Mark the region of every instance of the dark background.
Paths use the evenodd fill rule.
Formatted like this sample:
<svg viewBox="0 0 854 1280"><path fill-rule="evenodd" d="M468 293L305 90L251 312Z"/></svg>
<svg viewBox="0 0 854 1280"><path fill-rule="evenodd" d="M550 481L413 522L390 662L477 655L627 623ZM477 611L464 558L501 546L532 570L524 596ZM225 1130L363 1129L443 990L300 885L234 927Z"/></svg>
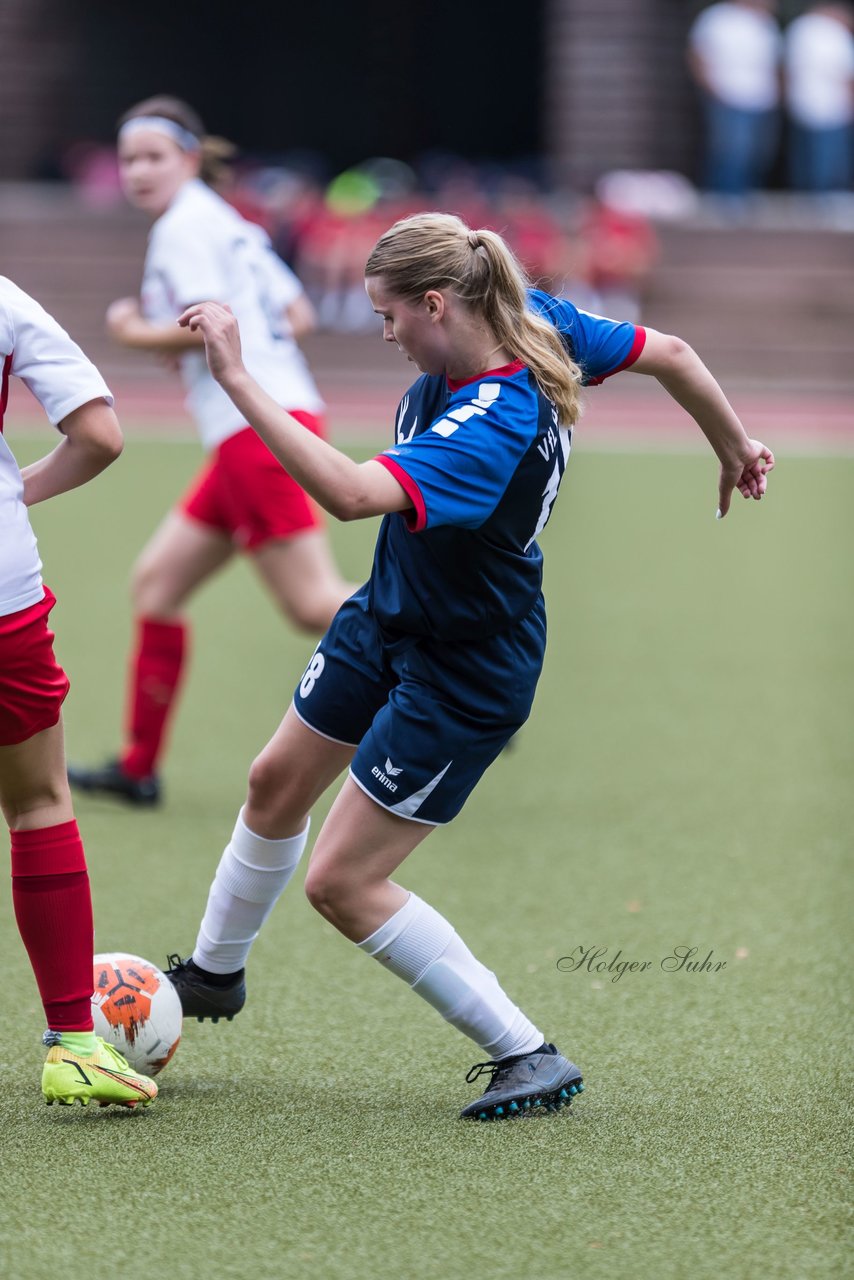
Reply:
<svg viewBox="0 0 854 1280"><path fill-rule="evenodd" d="M535 154L540 147L543 0L526 0L524 6L504 0L462 6L458 0L390 4L387 0L363 0L359 4L204 3L199 0L147 0L143 9L108 0L69 0L76 36L79 92L64 118L68 134L111 141L114 121L134 101L156 92L171 92L190 101L200 112L209 131L223 135L255 153L281 154L284 138L287 148L321 150L335 171L374 154L410 159L427 150L442 149L478 158L510 159Z"/></svg>
<svg viewBox="0 0 854 1280"><path fill-rule="evenodd" d="M259 0L154 0L0 0L0 182L68 177L65 159L76 145L113 144L115 120L133 102L157 92L172 92L198 106L209 130L230 138L253 158L294 161L294 153L315 156L326 178L353 164L381 155L422 163L425 153L451 153L482 167L484 161L514 166L558 193L590 192L601 175L616 169L676 171L695 181L699 178L699 119L697 95L686 68L685 46L689 25L704 0L529 0L524 6L504 0L435 0L431 3L323 0L298 5ZM807 0L783 0L779 12L784 21L802 9ZM778 165L767 185L785 188L785 175Z"/></svg>

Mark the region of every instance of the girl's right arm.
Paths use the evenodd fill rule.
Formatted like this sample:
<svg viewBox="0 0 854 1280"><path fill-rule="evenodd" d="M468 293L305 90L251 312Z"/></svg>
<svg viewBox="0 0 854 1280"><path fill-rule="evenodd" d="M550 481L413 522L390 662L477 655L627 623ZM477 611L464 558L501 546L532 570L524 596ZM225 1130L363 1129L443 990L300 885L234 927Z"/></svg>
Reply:
<svg viewBox="0 0 854 1280"><path fill-rule="evenodd" d="M122 452L122 436L117 417L113 411L111 393L97 369L54 318L38 302L8 280L0 279L0 317L5 329L3 348L11 353L11 373L26 385L63 437L47 456L21 470L24 484L23 501L29 506L84 484L105 469Z"/></svg>
<svg viewBox="0 0 854 1280"><path fill-rule="evenodd" d="M646 339L642 352L631 366L629 372L653 375L677 403L691 415L705 435L720 461L718 515L721 519L728 511L733 490L738 489L745 498L761 499L767 488L767 474L775 466L773 453L760 441L750 438L716 380L693 349L677 337L646 329Z"/></svg>
<svg viewBox="0 0 854 1280"><path fill-rule="evenodd" d="M270 397L248 373L243 365L238 325L230 309L218 303L206 302L188 308L179 319L178 324L203 335L210 372L270 450L302 488L332 515L343 521L410 509L413 503L402 486L383 465L373 460L360 464L308 431Z"/></svg>

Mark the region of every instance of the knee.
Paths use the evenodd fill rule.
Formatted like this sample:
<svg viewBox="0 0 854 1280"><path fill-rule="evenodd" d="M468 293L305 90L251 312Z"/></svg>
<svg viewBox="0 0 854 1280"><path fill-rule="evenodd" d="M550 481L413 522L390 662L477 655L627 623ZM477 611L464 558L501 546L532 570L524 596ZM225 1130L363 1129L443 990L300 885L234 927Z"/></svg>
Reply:
<svg viewBox="0 0 854 1280"><path fill-rule="evenodd" d="M163 611L165 605L163 576L155 560L143 554L137 560L131 573L130 586L131 601L135 613L140 616L152 617Z"/></svg>
<svg viewBox="0 0 854 1280"><path fill-rule="evenodd" d="M253 814L263 819L264 824L270 828L291 827L305 819L308 809L299 778L279 762L273 754L265 751L254 760L249 770L248 783L248 805Z"/></svg>
<svg viewBox="0 0 854 1280"><path fill-rule="evenodd" d="M38 818L37 826L48 826L74 818L70 792L65 777L40 779L40 783L23 788L0 788L0 806L10 829L15 830L21 827L31 825L33 818Z"/></svg>
<svg viewBox="0 0 854 1280"><path fill-rule="evenodd" d="M320 862L314 861L309 865L304 886L306 896L312 907L324 918L335 923L341 915L348 898L345 885L332 869Z"/></svg>

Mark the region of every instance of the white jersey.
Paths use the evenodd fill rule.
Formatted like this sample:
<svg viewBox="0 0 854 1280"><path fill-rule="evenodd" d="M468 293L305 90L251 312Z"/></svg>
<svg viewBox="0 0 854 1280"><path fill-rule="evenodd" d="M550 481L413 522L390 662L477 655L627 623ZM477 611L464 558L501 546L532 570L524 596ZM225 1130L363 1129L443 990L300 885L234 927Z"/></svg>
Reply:
<svg viewBox="0 0 854 1280"><path fill-rule="evenodd" d="M776 23L770 14L723 0L703 11L695 21L689 35L689 45L702 60L714 95L727 105L746 111L763 111L777 106L779 99L778 70L782 48L782 39Z"/></svg>
<svg viewBox="0 0 854 1280"><path fill-rule="evenodd" d="M826 129L848 126L854 119L854 37L841 21L819 13L807 13L791 23L786 32L786 87L788 108L795 122L807 128Z"/></svg>
<svg viewBox="0 0 854 1280"><path fill-rule="evenodd" d="M244 363L251 376L284 408L320 413L324 406L300 350L288 330L284 310L304 292L298 280L275 253L266 232L242 218L231 206L197 178L186 183L151 230L142 286L142 312L153 324L173 321L190 304L210 299L229 305L239 322ZM205 449L210 450L247 425L244 418L209 373L203 351L192 351L180 357L181 370L187 393L187 406L195 420Z"/></svg>
<svg viewBox="0 0 854 1280"><path fill-rule="evenodd" d="M93 400L103 398L112 406L113 399L100 373L57 322L39 304L10 281L0 275L0 363L2 367L2 387L0 391L0 617L12 614L39 602L44 594L37 544L23 500L23 480L17 463L3 435L3 418L8 398L9 375L19 376L40 403L52 424L56 425L76 409Z"/></svg>

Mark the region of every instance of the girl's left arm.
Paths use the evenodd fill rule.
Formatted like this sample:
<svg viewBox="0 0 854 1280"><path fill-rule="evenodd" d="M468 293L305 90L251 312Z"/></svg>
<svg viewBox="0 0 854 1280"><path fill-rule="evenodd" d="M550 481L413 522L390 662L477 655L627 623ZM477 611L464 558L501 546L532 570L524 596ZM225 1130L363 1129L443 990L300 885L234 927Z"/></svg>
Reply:
<svg viewBox="0 0 854 1280"><path fill-rule="evenodd" d="M294 340L298 342L304 337L315 330L317 326L317 317L313 305L305 293L301 293L285 310L285 317Z"/></svg>
<svg viewBox="0 0 854 1280"><path fill-rule="evenodd" d="M203 338L210 371L254 430L300 486L333 516L344 521L410 509L413 503L399 482L378 462L357 463L309 431L274 401L245 370L242 360L238 325L229 308L218 303L206 302L191 306L179 318L179 325Z"/></svg>
<svg viewBox="0 0 854 1280"><path fill-rule="evenodd" d="M729 509L733 490L737 488L745 498L761 499L767 488L767 474L775 465L773 453L760 441L750 438L716 380L693 349L678 337L647 329L644 349L629 371L655 376L665 389L694 419L709 441L720 462L718 517L723 518Z"/></svg>
<svg viewBox="0 0 854 1280"><path fill-rule="evenodd" d="M123 444L121 430L113 409L101 398L86 403L70 413L57 426L64 437L49 454L26 467L21 472L24 484L24 504L30 506L80 486L94 478L120 456Z"/></svg>
<svg viewBox="0 0 854 1280"><path fill-rule="evenodd" d="M137 298L122 298L114 302L108 309L106 317L107 329L112 338L125 347L165 355L179 355L189 350L197 350L203 348L203 340L198 334L186 329L177 328L174 323L154 324L142 315Z"/></svg>

